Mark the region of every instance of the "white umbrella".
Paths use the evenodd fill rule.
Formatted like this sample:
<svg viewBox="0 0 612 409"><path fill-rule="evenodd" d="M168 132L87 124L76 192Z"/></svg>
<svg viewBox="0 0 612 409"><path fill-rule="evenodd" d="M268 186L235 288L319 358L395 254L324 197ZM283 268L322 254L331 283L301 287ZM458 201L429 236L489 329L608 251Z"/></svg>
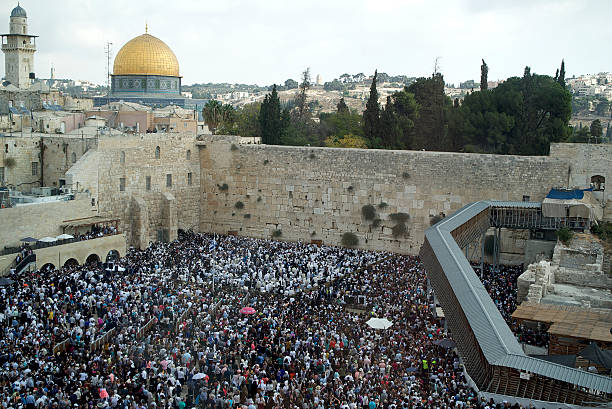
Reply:
<svg viewBox="0 0 612 409"><path fill-rule="evenodd" d="M387 329L392 326L392 322L385 318L372 318L365 323L372 328L377 329Z"/></svg>
<svg viewBox="0 0 612 409"><path fill-rule="evenodd" d="M74 237L74 236L67 234L62 234L58 236L57 235L56 239L59 240L73 239Z"/></svg>
<svg viewBox="0 0 612 409"><path fill-rule="evenodd" d="M206 376L205 375L204 373L199 373L195 374L192 378L193 380L197 380L202 379Z"/></svg>
<svg viewBox="0 0 612 409"><path fill-rule="evenodd" d="M56 242L58 240L54 237L44 237L38 240L40 242L46 242L48 243L52 242Z"/></svg>

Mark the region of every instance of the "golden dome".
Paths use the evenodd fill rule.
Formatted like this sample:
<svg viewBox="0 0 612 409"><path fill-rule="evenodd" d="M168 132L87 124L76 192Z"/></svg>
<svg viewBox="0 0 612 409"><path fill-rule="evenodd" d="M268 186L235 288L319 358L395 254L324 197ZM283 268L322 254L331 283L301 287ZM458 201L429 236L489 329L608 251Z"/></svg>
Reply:
<svg viewBox="0 0 612 409"><path fill-rule="evenodd" d="M113 72L114 75L142 75L179 76L179 66L177 58L171 49L161 40L149 34L145 33L127 42L119 51L114 61Z"/></svg>

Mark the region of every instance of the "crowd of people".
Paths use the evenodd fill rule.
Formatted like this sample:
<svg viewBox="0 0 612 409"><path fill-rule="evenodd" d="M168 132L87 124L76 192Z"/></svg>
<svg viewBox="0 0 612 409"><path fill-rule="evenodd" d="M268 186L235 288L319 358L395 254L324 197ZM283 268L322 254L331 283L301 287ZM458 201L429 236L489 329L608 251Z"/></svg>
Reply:
<svg viewBox="0 0 612 409"><path fill-rule="evenodd" d="M439 408L499 407L503 404L481 401L464 379L462 366L454 350L436 345L448 335L433 315L433 294L428 290L422 263L415 257L331 247L185 232L171 243L154 243L144 250L131 250L120 262L126 271L110 270L97 265L69 266L44 274L36 272L10 276L17 283L0 289L4 303L0 308L0 404L4 408L162 408L259 409L284 408L314 409ZM389 318L394 324L387 330L371 329L366 322L373 316ZM361 297L368 309L357 309L348 301ZM97 340L110 331L112 335L97 349Z"/></svg>
<svg viewBox="0 0 612 409"><path fill-rule="evenodd" d="M89 231L82 233L76 235L75 237L79 240L87 240L102 237L104 236L117 234L117 229L113 226L103 226L93 225Z"/></svg>
<svg viewBox="0 0 612 409"><path fill-rule="evenodd" d="M499 265L495 266L488 264L484 264L484 274L480 274L480 265L473 265L476 271L492 299L495 303L502 316L518 338L519 342L541 347L548 347L549 335L545 329L541 329L523 324L519 325L516 321L512 319L512 313L517 309L517 279L523 273L524 269L523 265Z"/></svg>

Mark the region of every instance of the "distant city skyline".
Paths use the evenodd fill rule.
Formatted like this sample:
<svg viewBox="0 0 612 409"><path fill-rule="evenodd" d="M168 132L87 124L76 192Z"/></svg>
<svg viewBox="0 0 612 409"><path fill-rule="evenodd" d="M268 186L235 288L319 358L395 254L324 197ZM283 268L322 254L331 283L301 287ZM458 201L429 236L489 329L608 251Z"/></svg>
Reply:
<svg viewBox="0 0 612 409"><path fill-rule="evenodd" d="M161 39L172 48L179 61L183 84L224 82L266 85L283 82L289 78L298 80L303 69L310 66L313 79L320 73L324 81L330 81L344 73L371 75L375 69L392 75L427 76L433 72L435 59L440 56L439 71L444 74L446 82L455 84L472 79L479 82L481 58L488 63L490 81L521 75L526 64L536 73L553 75L564 58L566 62L567 77L612 70L612 57L607 51L606 40L612 37L612 2L601 0L579 2L570 0L515 0L511 1L471 0L429 2L393 0L334 1L228 0L222 2L183 0L173 2L108 0L104 2L68 0L54 3L38 0L24 0L19 3L27 11L30 34L38 35L35 68L37 77L48 78L53 64L56 77L106 84L106 41L112 42L111 73L114 56L127 41L143 33L147 22L151 34ZM0 12L0 31L7 32L10 12L17 2L7 1Z"/></svg>

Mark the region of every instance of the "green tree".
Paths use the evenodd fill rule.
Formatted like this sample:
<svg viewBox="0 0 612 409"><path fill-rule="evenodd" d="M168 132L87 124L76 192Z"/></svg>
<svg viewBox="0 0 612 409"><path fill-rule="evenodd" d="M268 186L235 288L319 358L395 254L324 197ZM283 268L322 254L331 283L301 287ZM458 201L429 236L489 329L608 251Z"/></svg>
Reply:
<svg viewBox="0 0 612 409"><path fill-rule="evenodd" d="M262 143L267 144L280 144L282 135L284 130L283 123L281 116L280 101L277 93L276 84L274 85L271 93L266 95L259 111L259 122L261 133Z"/></svg>
<svg viewBox="0 0 612 409"><path fill-rule="evenodd" d="M298 94L297 92L296 99L297 115L299 120L307 119L308 110L307 99L307 92L311 87L310 68L307 68L302 74L302 81L299 85Z"/></svg>
<svg viewBox="0 0 612 409"><path fill-rule="evenodd" d="M415 136L413 144L413 149L444 150L447 145L445 141L447 127L446 126L446 112L452 105L451 99L444 94L444 79L441 73L437 73L428 78L419 78L407 87L406 91L414 95L415 100L418 105L418 118L415 124L414 132Z"/></svg>
<svg viewBox="0 0 612 409"><path fill-rule="evenodd" d="M222 104L221 102L214 100L210 100L205 105L202 112L206 124L214 135L218 129L227 127L231 129L232 124L235 112L232 106L228 104Z"/></svg>
<svg viewBox="0 0 612 409"><path fill-rule="evenodd" d="M380 146L380 106L378 101L377 82L377 71L375 71L371 84L370 93L363 115L363 122L364 136L370 148L376 148Z"/></svg>
<svg viewBox="0 0 612 409"><path fill-rule="evenodd" d="M561 65L558 76L557 81L564 89L566 85L565 80L565 69L564 60L562 59Z"/></svg>
<svg viewBox="0 0 612 409"><path fill-rule="evenodd" d="M387 149L403 149L402 132L400 124L400 119L399 119L390 96L388 96L385 107L381 110L380 123L381 147Z"/></svg>
<svg viewBox="0 0 612 409"><path fill-rule="evenodd" d="M601 122L599 119L593 120L590 126L590 132L591 136L595 138L595 143L597 143L599 139L599 141L601 141L601 137L603 133L603 130Z"/></svg>
<svg viewBox="0 0 612 409"><path fill-rule="evenodd" d="M328 113L322 113L320 116L320 122L322 130L326 136L332 135L337 137L341 137L347 134L355 134L353 135L363 136L362 118L360 114L352 112L344 112Z"/></svg>
<svg viewBox="0 0 612 409"><path fill-rule="evenodd" d="M261 133L259 119L259 114L261 107L261 103L259 102L244 105L236 114L236 134L247 137L254 137L261 136Z"/></svg>
<svg viewBox="0 0 612 409"><path fill-rule="evenodd" d="M488 89L488 67L484 59L482 59L481 72L480 88L482 92L483 91Z"/></svg>
<svg viewBox="0 0 612 409"><path fill-rule="evenodd" d="M347 134L342 137L330 136L325 140L325 146L329 147L348 148L354 148L367 149L367 145L365 139L361 136L351 134Z"/></svg>
<svg viewBox="0 0 612 409"><path fill-rule="evenodd" d="M576 143L589 143L589 141L591 137L589 128L585 127L582 127L578 129L579 130L574 129L574 132L570 140L571 142Z"/></svg>
<svg viewBox="0 0 612 409"><path fill-rule="evenodd" d="M343 97L342 97L338 103L337 106L337 112L340 113L348 113L349 111L349 109Z"/></svg>
<svg viewBox="0 0 612 409"><path fill-rule="evenodd" d="M298 82L292 79L287 79L284 84L285 88L288 90L298 88Z"/></svg>
<svg viewBox="0 0 612 409"><path fill-rule="evenodd" d="M409 93L404 87L404 90L396 92L387 100L387 104L384 111L381 115L381 137L383 141L383 146L388 149L410 149L414 148L414 132L415 124L418 118L418 105L413 94Z"/></svg>

